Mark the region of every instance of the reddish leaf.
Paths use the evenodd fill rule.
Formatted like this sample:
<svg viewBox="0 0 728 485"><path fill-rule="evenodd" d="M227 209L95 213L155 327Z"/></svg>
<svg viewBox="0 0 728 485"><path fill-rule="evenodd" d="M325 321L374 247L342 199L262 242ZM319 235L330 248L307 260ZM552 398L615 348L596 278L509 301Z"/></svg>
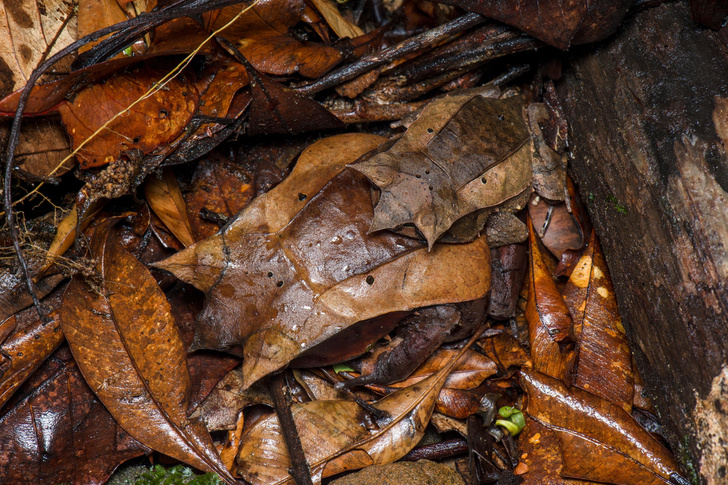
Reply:
<svg viewBox="0 0 728 485"><path fill-rule="evenodd" d="M192 229L196 242L212 235L220 229L219 225L200 217L203 210L207 213L217 214L223 217L223 222L237 213L253 198L254 193L253 175L242 167L221 156L217 155L202 160L198 163L193 176L191 190L185 194L185 200Z"/></svg>
<svg viewBox="0 0 728 485"><path fill-rule="evenodd" d="M296 40L288 34L289 30L300 22L305 5L303 0L263 0L258 2L231 26L222 33L224 37L235 43L243 54L258 71L275 75L289 75L297 72L306 77L313 78L319 77L328 71L343 59L343 53L337 48L320 43ZM204 15L206 29L212 31L222 26L240 12L242 6L230 6Z"/></svg>
<svg viewBox="0 0 728 485"><path fill-rule="evenodd" d="M18 399L13 399L0 419L0 473L3 483L22 483L45 484L70 483L99 484L104 483L119 464L129 459L149 452L149 449L134 439L122 429L88 387L66 347L62 348L42 366L24 387L27 393Z"/></svg>
<svg viewBox="0 0 728 485"><path fill-rule="evenodd" d="M555 204L549 203L544 199L534 195L528 205L528 212L535 230L538 234L542 242L556 258L561 259L565 251L580 249L586 242L579 226L567 208L566 204L562 202Z"/></svg>
<svg viewBox="0 0 728 485"><path fill-rule="evenodd" d="M572 373L572 384L623 407L628 413L632 410L634 383L632 371L632 357L618 311L616 299L606 264L596 234L592 232L589 245L574 270L564 290L564 298L573 316L578 349L577 356Z"/></svg>
<svg viewBox="0 0 728 485"><path fill-rule="evenodd" d="M559 292L542 258L540 247L529 218L528 224L530 245L530 268L528 278L528 299L526 309L526 317L529 327L529 338L531 349L531 356L535 370L569 382L574 356L574 349L573 322L563 298Z"/></svg>
<svg viewBox="0 0 728 485"><path fill-rule="evenodd" d="M520 463L516 470L524 473L518 473L524 480L522 485L562 485L566 483L561 476L563 464L561 449L557 436L547 427L535 420L527 418L525 427L518 440L520 452Z"/></svg>
<svg viewBox="0 0 728 485"><path fill-rule="evenodd" d="M252 136L267 134L295 134L311 131L345 127L341 121L319 103L310 98L303 96L258 72L251 66L246 66L251 82L252 99L250 108L247 135Z"/></svg>
<svg viewBox="0 0 728 485"><path fill-rule="evenodd" d="M636 483L645 484L671 484L670 475L679 474L679 468L673 456L645 430L621 407L578 388L568 389L561 381L530 370L521 370L521 383L528 396L527 413L550 429L559 439L563 455L563 476L608 483L628 485Z"/></svg>
<svg viewBox="0 0 728 485"><path fill-rule="evenodd" d="M86 169L105 165L119 157L121 153L137 148L145 155L177 138L189 122L197 106L197 91L177 77L169 82L163 90L138 103L128 112L121 115L81 148L77 155L81 169ZM59 109L63 122L72 139L74 149L78 147L115 115L123 111L148 91L168 71L146 67L115 75L104 82L92 85L77 94L72 103L60 104Z"/></svg>
<svg viewBox="0 0 728 485"><path fill-rule="evenodd" d="M522 30L547 43L561 49L567 49L572 45L598 41L612 34L620 24L629 7L633 4L633 0L602 0L598 1L580 0L544 0L537 2L526 0L501 0L493 2L485 2L478 0L445 0L444 3L461 7L468 11L475 12L511 25Z"/></svg>
<svg viewBox="0 0 728 485"><path fill-rule="evenodd" d="M0 346L0 355L3 359L0 369L0 409L4 405L17 389L45 360L65 340L60 328L58 311L62 289L61 287L42 301L45 309L50 312L48 316L50 321L46 322L42 321L35 307L31 307L7 319L0 324L0 329L11 328L14 330L7 338L3 337L4 342Z"/></svg>
<svg viewBox="0 0 728 485"><path fill-rule="evenodd" d="M119 423L135 437L152 448L203 470L217 473L232 485L235 481L221 462L207 431L201 423L188 421L187 414L191 387L185 351L167 301L156 282L143 265L124 249L112 233L110 221L105 221L95 232L91 249L97 260L97 269L102 277L101 286L94 291L79 277L73 278L64 296L60 323L85 379Z"/></svg>
<svg viewBox="0 0 728 485"><path fill-rule="evenodd" d="M528 261L525 244L511 244L490 250L493 263L493 287L488 308L488 315L494 319L503 320L513 317L521 288L528 269Z"/></svg>

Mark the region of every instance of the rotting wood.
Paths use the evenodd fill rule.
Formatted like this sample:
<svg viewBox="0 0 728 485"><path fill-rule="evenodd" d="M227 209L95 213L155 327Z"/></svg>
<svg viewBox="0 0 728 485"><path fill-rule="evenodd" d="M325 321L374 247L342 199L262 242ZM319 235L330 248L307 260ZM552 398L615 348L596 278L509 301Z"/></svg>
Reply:
<svg viewBox="0 0 728 485"><path fill-rule="evenodd" d="M708 484L724 483L728 474L728 388L725 384L728 367L728 158L725 151L728 143L728 28L712 32L692 22L686 4L673 3L647 10L628 21L617 36L599 48L575 54L558 88L570 126L572 169L603 244L624 321L637 362L663 421L670 431L668 438L689 475Z"/></svg>

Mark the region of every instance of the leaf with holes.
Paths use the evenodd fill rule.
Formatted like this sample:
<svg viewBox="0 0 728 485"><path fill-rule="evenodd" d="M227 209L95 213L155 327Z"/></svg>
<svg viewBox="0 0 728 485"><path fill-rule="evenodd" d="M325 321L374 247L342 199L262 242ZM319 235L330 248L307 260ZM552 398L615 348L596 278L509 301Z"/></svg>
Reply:
<svg viewBox="0 0 728 485"><path fill-rule="evenodd" d="M384 140L380 137L363 134L348 134L327 138L312 145L302 153L291 175L275 188L254 200L220 232L155 265L206 292L205 308L199 318L194 347L225 350L244 356L243 369L246 388L260 378L285 366L294 359L318 351L316 346L337 335L361 322L389 314L437 304L476 300L486 295L490 286L490 253L483 238L461 245L438 245L430 252L418 241L390 233L366 234L373 215L369 181L355 171L345 169L346 164L374 149ZM383 326L381 332L369 341L344 337L333 348L338 354L342 347L351 348L351 355L342 355L342 361L364 352L366 345L389 332L393 326Z"/></svg>
<svg viewBox="0 0 728 485"><path fill-rule="evenodd" d="M529 189L531 181L532 148L530 135L522 114L523 102L521 97L494 99L476 95L461 95L442 98L430 103L402 137L387 150L370 158L354 164L353 168L365 174L381 191L370 228L371 232L413 224L424 236L430 247L460 219L469 214L502 204Z"/></svg>

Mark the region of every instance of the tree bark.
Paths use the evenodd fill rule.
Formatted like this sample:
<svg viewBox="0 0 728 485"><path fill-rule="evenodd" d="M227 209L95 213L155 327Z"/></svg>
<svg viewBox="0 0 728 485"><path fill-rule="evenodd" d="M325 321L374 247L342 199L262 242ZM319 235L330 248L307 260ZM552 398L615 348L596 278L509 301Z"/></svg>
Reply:
<svg viewBox="0 0 728 485"><path fill-rule="evenodd" d="M708 484L728 483L728 196L728 28L712 32L693 23L685 3L672 3L644 11L626 22L614 38L589 52L574 52L558 88L570 129L571 168L603 245L615 287L621 313L638 366L645 379L658 412L671 434L667 437L689 475Z"/></svg>

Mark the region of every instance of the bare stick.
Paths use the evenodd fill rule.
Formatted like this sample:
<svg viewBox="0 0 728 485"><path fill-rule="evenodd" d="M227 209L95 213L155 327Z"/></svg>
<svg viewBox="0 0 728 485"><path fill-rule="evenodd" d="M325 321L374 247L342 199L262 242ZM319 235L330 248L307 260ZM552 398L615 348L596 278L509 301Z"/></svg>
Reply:
<svg viewBox="0 0 728 485"><path fill-rule="evenodd" d="M275 408L281 427L281 429L288 451L293 466L291 472L295 481L299 485L313 485L308 464L306 460L290 407L291 400L290 391L286 383L284 372L271 377L271 390Z"/></svg>
<svg viewBox="0 0 728 485"><path fill-rule="evenodd" d="M310 84L296 88L299 93L309 96L354 78L373 69L386 64L393 60L413 52L433 45L453 35L464 31L485 21L485 18L477 14L469 13L450 22L408 39L374 54L364 57L358 61L330 73Z"/></svg>

